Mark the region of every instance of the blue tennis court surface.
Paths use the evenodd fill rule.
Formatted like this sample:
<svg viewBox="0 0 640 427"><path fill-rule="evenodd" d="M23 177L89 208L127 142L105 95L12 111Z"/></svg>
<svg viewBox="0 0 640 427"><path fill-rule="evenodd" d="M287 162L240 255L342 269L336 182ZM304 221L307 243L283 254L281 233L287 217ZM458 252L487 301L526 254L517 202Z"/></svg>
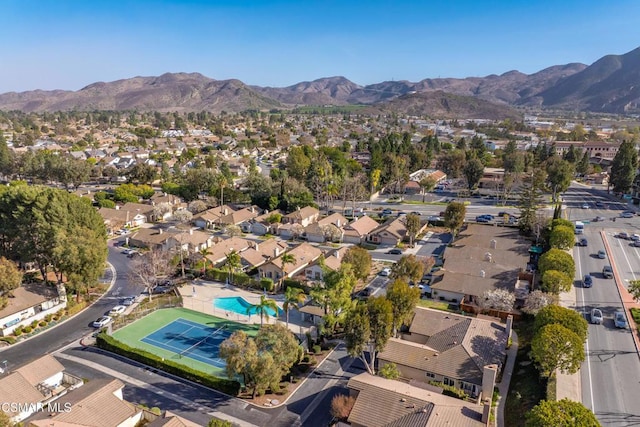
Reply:
<svg viewBox="0 0 640 427"><path fill-rule="evenodd" d="M159 348L176 353L176 357L187 357L220 368L225 368L226 365L224 360L218 357L220 344L232 334L226 329L210 327L181 318L173 321L165 326L141 339L141 341Z"/></svg>

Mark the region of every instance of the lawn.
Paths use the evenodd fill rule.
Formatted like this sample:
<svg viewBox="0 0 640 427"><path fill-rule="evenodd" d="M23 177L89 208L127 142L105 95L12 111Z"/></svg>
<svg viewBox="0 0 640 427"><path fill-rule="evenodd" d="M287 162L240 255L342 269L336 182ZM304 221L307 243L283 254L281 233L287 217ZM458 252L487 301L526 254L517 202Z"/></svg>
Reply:
<svg viewBox="0 0 640 427"><path fill-rule="evenodd" d="M505 425L511 427L524 426L526 413L539 403L539 401L545 399L546 394L547 380L541 379L538 372L528 355L531 349L530 344L533 337L533 321L527 320L521 320L514 325L514 329L518 335L519 346L516 361L508 395L507 395L505 415Z"/></svg>
<svg viewBox="0 0 640 427"><path fill-rule="evenodd" d="M640 325L640 309L636 308L631 308L630 311L632 316L634 320L637 325Z"/></svg>
<svg viewBox="0 0 640 427"><path fill-rule="evenodd" d="M446 302L436 301L429 299L420 299L417 304L418 306L428 308L436 309L446 311L448 311L449 303Z"/></svg>

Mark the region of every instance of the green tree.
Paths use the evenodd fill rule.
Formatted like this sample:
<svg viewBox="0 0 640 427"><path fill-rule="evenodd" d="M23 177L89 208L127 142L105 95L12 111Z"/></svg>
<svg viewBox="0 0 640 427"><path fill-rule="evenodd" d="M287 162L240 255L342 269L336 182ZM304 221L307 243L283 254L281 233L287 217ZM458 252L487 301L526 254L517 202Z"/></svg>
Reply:
<svg viewBox="0 0 640 427"><path fill-rule="evenodd" d="M559 157L552 157L547 160L546 166L547 178L547 184L552 193L552 202L557 204L559 195L567 190L575 173L574 165L568 161L560 159Z"/></svg>
<svg viewBox="0 0 640 427"><path fill-rule="evenodd" d="M541 288L544 292L552 294L557 295L562 292L567 292L570 290L573 283L573 279L565 273L561 271L555 270L546 270L542 275L542 284Z"/></svg>
<svg viewBox="0 0 640 427"><path fill-rule="evenodd" d="M585 358L584 347L584 341L575 333L571 330L559 324L550 324L541 328L535 335L531 343L531 358L537 366L542 376L547 377L552 376L557 368L563 373L573 374L577 372Z"/></svg>
<svg viewBox="0 0 640 427"><path fill-rule="evenodd" d="M324 322L325 330L329 332L333 331L337 325L343 324L346 318L356 303L351 296L356 287L357 281L351 265L344 262L337 271L325 271L324 278L324 287L315 289L311 291L311 296L313 300L322 305L325 311Z"/></svg>
<svg viewBox="0 0 640 427"><path fill-rule="evenodd" d="M437 183L435 179L428 175L426 176L425 176L419 181L419 185L421 189L422 195L422 200L423 204L425 202L425 198L426 192L432 191L435 187Z"/></svg>
<svg viewBox="0 0 640 427"><path fill-rule="evenodd" d="M238 252L234 248L228 253L226 254L225 259L225 265L227 269L229 276L229 283L233 283L234 275L235 272L240 269L241 265L241 258Z"/></svg>
<svg viewBox="0 0 640 427"><path fill-rule="evenodd" d="M219 357L225 360L225 368L228 378L232 379L239 375L243 377L243 382L247 387L251 387L253 382L253 371L257 362L258 354L258 349L254 339L248 336L244 331L240 330L235 332L228 338L222 342L219 348Z"/></svg>
<svg viewBox="0 0 640 427"><path fill-rule="evenodd" d="M230 421L222 420L215 418L214 418L209 421L207 427L233 427L233 425Z"/></svg>
<svg viewBox="0 0 640 427"><path fill-rule="evenodd" d="M410 287L404 280L394 280L387 288L386 298L392 303L393 324L392 335L397 336L398 332L402 326L410 324L416 305L420 298L420 289L417 287Z"/></svg>
<svg viewBox="0 0 640 427"><path fill-rule="evenodd" d="M518 223L521 230L527 233L532 232L537 219L537 213L542 203L542 190L545 178L545 172L541 169L536 169L528 176L523 176L523 185L521 190L519 203L520 213L520 219Z"/></svg>
<svg viewBox="0 0 640 427"><path fill-rule="evenodd" d="M356 308L346 319L345 324L345 341L348 352L351 356L359 358L364 364L367 370L371 375L375 375L375 366L378 353L383 350L388 340L391 336L391 328L393 320L392 303L383 297L375 297L369 299L366 304L360 304Z"/></svg>
<svg viewBox="0 0 640 427"><path fill-rule="evenodd" d="M385 363L379 371L379 375L384 378L392 380L397 380L400 376L400 372L395 363Z"/></svg>
<svg viewBox="0 0 640 427"><path fill-rule="evenodd" d="M268 298L264 295L260 295L260 301L256 304L250 305L247 309L247 315L250 315L254 310L260 316L261 326L262 328L263 324L263 320L265 319L268 321L270 317L270 312L274 312L276 316L279 310L275 300Z"/></svg>
<svg viewBox="0 0 640 427"><path fill-rule="evenodd" d="M413 247L413 242L416 236L422 227L420 216L414 213L406 215L405 224L410 241L410 246Z"/></svg>
<svg viewBox="0 0 640 427"><path fill-rule="evenodd" d="M549 270L558 270L570 277L575 277L575 262L571 254L559 249L552 248L541 256L538 263L538 270L542 275Z"/></svg>
<svg viewBox="0 0 640 427"><path fill-rule="evenodd" d="M585 175L588 173L589 169L589 153L585 150L584 154L582 155L581 160L577 163L576 168L576 172L581 175Z"/></svg>
<svg viewBox="0 0 640 427"><path fill-rule="evenodd" d="M423 277L425 264L415 255L412 254L408 255L404 255L392 266L390 275L392 279L397 279L405 281L409 281L418 282Z"/></svg>
<svg viewBox="0 0 640 427"><path fill-rule="evenodd" d="M634 280L629 282L628 290L630 294L631 294L636 301L640 301L640 280Z"/></svg>
<svg viewBox="0 0 640 427"><path fill-rule="evenodd" d="M281 370L280 378L284 377L295 363L299 362L302 350L296 337L287 327L281 324L267 325L262 327L256 336L255 339L259 352L266 352L270 353L276 366Z"/></svg>
<svg viewBox="0 0 640 427"><path fill-rule="evenodd" d="M635 147L635 144L629 141L625 141L620 146L613 160L611 168L611 174L609 182L613 187L613 191L616 193L626 193L630 190L638 168L638 153Z"/></svg>
<svg viewBox="0 0 640 427"><path fill-rule="evenodd" d="M365 281L369 275L371 270L372 258L370 252L363 248L358 246L353 246L348 249L344 255L342 262L347 263L352 265L353 272L357 279Z"/></svg>
<svg viewBox="0 0 640 427"><path fill-rule="evenodd" d="M306 297L304 293L301 289L290 286L285 290L284 296L283 309L285 313L286 317L286 325L288 329L289 323L289 313L292 308L299 309L300 305L305 301Z"/></svg>
<svg viewBox="0 0 640 427"><path fill-rule="evenodd" d="M0 257L0 296L11 296L13 290L17 289L22 284L23 275L14 262L9 260L4 257Z"/></svg>
<svg viewBox="0 0 640 427"><path fill-rule="evenodd" d="M303 181L306 179L312 165L311 159L305 154L301 146L292 146L289 151L288 156L287 154L286 168L288 175L296 179Z"/></svg>
<svg viewBox="0 0 640 427"><path fill-rule="evenodd" d="M534 323L534 330L536 334L539 331L545 326L552 324L559 324L569 329L577 335L583 343L587 339L588 324L581 314L573 310L556 305L548 305L540 310L536 316Z"/></svg>
<svg viewBox="0 0 640 427"><path fill-rule="evenodd" d="M484 173L484 165L478 158L474 157L467 161L467 162L463 169L463 173L466 179L467 183L468 189L471 190L477 186Z"/></svg>
<svg viewBox="0 0 640 427"><path fill-rule="evenodd" d="M282 277L280 281L280 287L282 287L282 284L288 273L287 272L287 265L295 265L297 261L294 255L290 253L286 253L282 255L281 255L279 259L280 259L281 268L283 273Z"/></svg>
<svg viewBox="0 0 640 427"><path fill-rule="evenodd" d="M558 401L553 401L543 400L530 411L526 415L526 427L600 427L601 425L593 413L581 403L564 398Z"/></svg>
<svg viewBox="0 0 640 427"><path fill-rule="evenodd" d="M466 213L466 206L462 203L456 202L452 202L447 205L444 214L444 226L449 229L453 236L455 237L458 231L462 226L464 222Z"/></svg>
<svg viewBox="0 0 640 427"><path fill-rule="evenodd" d="M551 232L550 238L549 242L551 247L556 249L567 250L573 247L575 243L575 236L574 231L572 227L562 226L555 226Z"/></svg>

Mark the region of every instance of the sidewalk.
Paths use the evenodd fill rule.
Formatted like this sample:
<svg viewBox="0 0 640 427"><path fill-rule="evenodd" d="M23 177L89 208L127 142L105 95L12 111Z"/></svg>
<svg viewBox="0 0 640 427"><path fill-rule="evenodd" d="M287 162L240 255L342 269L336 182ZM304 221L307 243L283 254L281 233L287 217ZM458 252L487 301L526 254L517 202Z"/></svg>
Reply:
<svg viewBox="0 0 640 427"><path fill-rule="evenodd" d="M497 403L497 427L505 427L504 417L507 397L517 355L518 347L518 337L515 331L511 330L511 345L507 350L507 357L505 366L503 370L501 382L496 385L498 388L500 397Z"/></svg>
<svg viewBox="0 0 640 427"><path fill-rule="evenodd" d="M566 398L573 401L582 402L581 379L580 369L576 374L564 374L556 370L556 399L559 400ZM574 310L576 309L576 290L573 286L569 292L564 292L559 295L559 304L560 306Z"/></svg>

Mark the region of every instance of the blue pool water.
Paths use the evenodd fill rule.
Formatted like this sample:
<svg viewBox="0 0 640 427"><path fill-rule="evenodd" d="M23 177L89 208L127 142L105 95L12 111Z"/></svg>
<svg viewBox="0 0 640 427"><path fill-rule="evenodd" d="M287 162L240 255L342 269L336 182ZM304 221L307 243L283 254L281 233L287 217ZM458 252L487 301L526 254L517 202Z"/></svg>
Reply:
<svg viewBox="0 0 640 427"><path fill-rule="evenodd" d="M214 307L224 310L233 312L244 315L257 315L257 309L251 304L241 297L226 297L224 298L216 298L214 301ZM271 309L267 309L268 315L274 317L278 315ZM282 310L278 309L279 313Z"/></svg>

